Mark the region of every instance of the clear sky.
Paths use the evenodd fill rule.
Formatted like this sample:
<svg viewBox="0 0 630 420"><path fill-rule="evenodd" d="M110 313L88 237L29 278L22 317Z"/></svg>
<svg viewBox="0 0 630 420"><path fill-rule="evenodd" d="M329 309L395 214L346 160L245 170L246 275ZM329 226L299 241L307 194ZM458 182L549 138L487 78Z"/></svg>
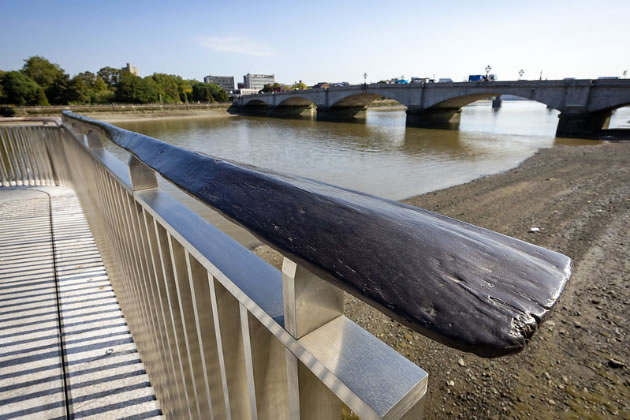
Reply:
<svg viewBox="0 0 630 420"><path fill-rule="evenodd" d="M538 79L542 69L544 78L619 76L630 67L630 0L545 0L461 1L457 0L407 1L208 1L115 0L109 1L0 0L0 70L20 69L25 58L39 54L60 65L71 75L88 70L94 72L105 66L122 67L128 62L137 67L141 76L162 72L200 80L206 75L232 75L240 82L244 73L275 73L277 82L290 83L299 80L312 84L322 81L362 82L364 72L370 81L396 77L449 77L458 82L471 74L481 74L488 64L501 80L516 80L520 68L525 71L525 78Z"/></svg>

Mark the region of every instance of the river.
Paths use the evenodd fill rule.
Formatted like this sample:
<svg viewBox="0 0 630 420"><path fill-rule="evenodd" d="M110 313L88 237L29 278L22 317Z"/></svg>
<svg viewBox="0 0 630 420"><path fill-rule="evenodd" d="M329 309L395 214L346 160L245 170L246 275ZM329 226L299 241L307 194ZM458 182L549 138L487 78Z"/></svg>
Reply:
<svg viewBox="0 0 630 420"><path fill-rule="evenodd" d="M121 127L135 131L190 149L219 157L304 176L383 197L397 200L466 182L479 177L504 171L514 167L540 149L561 145L599 144L597 141L556 138L557 111L548 110L543 104L527 101L505 101L499 110L492 110L488 101L473 104L463 108L459 130L437 130L406 127L404 110L370 109L365 123L343 123L256 117L242 117L143 121L116 123ZM624 108L614 115L611 126L626 127L630 118L630 108ZM234 233L228 225L211 215L204 215L249 247L255 243Z"/></svg>

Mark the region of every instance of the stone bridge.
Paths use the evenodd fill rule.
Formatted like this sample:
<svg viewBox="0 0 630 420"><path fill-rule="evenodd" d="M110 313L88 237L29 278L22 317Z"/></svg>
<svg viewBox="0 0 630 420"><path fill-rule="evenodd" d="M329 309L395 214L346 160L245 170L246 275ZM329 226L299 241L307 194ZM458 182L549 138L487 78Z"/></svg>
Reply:
<svg viewBox="0 0 630 420"><path fill-rule="evenodd" d="M419 127L457 127L462 107L477 100L500 95L513 95L543 103L549 107L560 111L557 135L572 137L592 137L607 127L610 116L615 109L630 105L630 80L590 80L476 82L446 83L423 83L398 85L380 84L358 85L241 96L235 103L240 111L259 115L280 116L296 116L311 113L316 109L318 119L345 121L364 117L368 105L376 99L387 98L395 100L407 107L407 125Z"/></svg>

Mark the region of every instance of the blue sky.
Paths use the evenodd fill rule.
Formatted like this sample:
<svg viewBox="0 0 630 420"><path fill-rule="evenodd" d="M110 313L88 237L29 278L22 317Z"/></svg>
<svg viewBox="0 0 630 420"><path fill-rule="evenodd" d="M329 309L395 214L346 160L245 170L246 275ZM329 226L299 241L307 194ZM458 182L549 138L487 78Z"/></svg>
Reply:
<svg viewBox="0 0 630 420"><path fill-rule="evenodd" d="M186 78L202 79L206 74L233 75L239 81L245 73L274 73L278 81L286 83L302 80L309 84L324 81L361 82L365 71L369 81L402 76L450 77L459 82L470 74L480 74L488 63L501 80L517 79L519 69L525 69L525 78L538 78L542 69L544 78L620 76L624 69L630 69L630 0L570 1L539 0L467 1L442 0L424 1L315 1L238 2L137 0L117 1L64 1L0 0L0 70L20 69L24 59L33 55L41 55L60 65L72 75L85 70L95 71L105 66L123 67L127 61L138 67L141 76L158 72L178 74Z"/></svg>

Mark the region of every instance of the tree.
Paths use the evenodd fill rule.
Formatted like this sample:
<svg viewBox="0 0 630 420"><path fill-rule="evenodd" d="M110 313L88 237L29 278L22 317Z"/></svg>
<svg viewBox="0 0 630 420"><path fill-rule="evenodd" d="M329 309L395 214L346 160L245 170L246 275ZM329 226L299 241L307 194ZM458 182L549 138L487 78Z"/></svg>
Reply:
<svg viewBox="0 0 630 420"><path fill-rule="evenodd" d="M198 82L192 86L192 95L194 101L209 102L224 102L228 101L228 96L224 89L218 85Z"/></svg>
<svg viewBox="0 0 630 420"><path fill-rule="evenodd" d="M192 101L192 90L193 82L197 82L195 81L185 80L178 76L177 83L178 81L178 90L181 101L186 103Z"/></svg>
<svg viewBox="0 0 630 420"><path fill-rule="evenodd" d="M299 82L295 82L292 86L288 87L287 90L302 90L310 88L304 83L300 80Z"/></svg>
<svg viewBox="0 0 630 420"><path fill-rule="evenodd" d="M87 72L80 73L73 77L69 85L69 93L70 101L76 103L103 103L105 98L113 98L114 92L108 90L107 85L101 77L91 72L87 71Z"/></svg>
<svg viewBox="0 0 630 420"><path fill-rule="evenodd" d="M158 91L161 96L162 102L167 103L176 103L180 102L179 82L178 79L182 79L178 76L159 73L154 73L150 78L155 82Z"/></svg>
<svg viewBox="0 0 630 420"><path fill-rule="evenodd" d="M15 71L3 73L1 82L3 95L1 99L3 103L21 105L48 105L49 103L43 90L35 81L23 73Z"/></svg>
<svg viewBox="0 0 630 420"><path fill-rule="evenodd" d="M146 103L157 102L159 94L157 86L151 77L144 78L144 79L125 71L126 72L121 72L116 90L115 97L116 101L130 103Z"/></svg>
<svg viewBox="0 0 630 420"><path fill-rule="evenodd" d="M123 70L110 67L102 67L97 73L98 76L101 77L106 84L108 88L115 88L118 84L121 74Z"/></svg>
<svg viewBox="0 0 630 420"><path fill-rule="evenodd" d="M25 62L22 72L36 82L44 91L49 102L55 104L67 104L70 98L68 89L69 81L69 77L59 65L52 63L44 57L38 56L33 56L24 60Z"/></svg>
<svg viewBox="0 0 630 420"><path fill-rule="evenodd" d="M265 84L263 87L262 92L269 92L276 91L280 89L284 89L283 85L277 82L274 82L273 85L269 84Z"/></svg>
<svg viewBox="0 0 630 420"><path fill-rule="evenodd" d="M44 57L38 56L33 56L24 60L25 64L23 65L22 72L33 80L45 90L51 87L57 79L62 78L65 74L64 70L57 64L52 63Z"/></svg>

